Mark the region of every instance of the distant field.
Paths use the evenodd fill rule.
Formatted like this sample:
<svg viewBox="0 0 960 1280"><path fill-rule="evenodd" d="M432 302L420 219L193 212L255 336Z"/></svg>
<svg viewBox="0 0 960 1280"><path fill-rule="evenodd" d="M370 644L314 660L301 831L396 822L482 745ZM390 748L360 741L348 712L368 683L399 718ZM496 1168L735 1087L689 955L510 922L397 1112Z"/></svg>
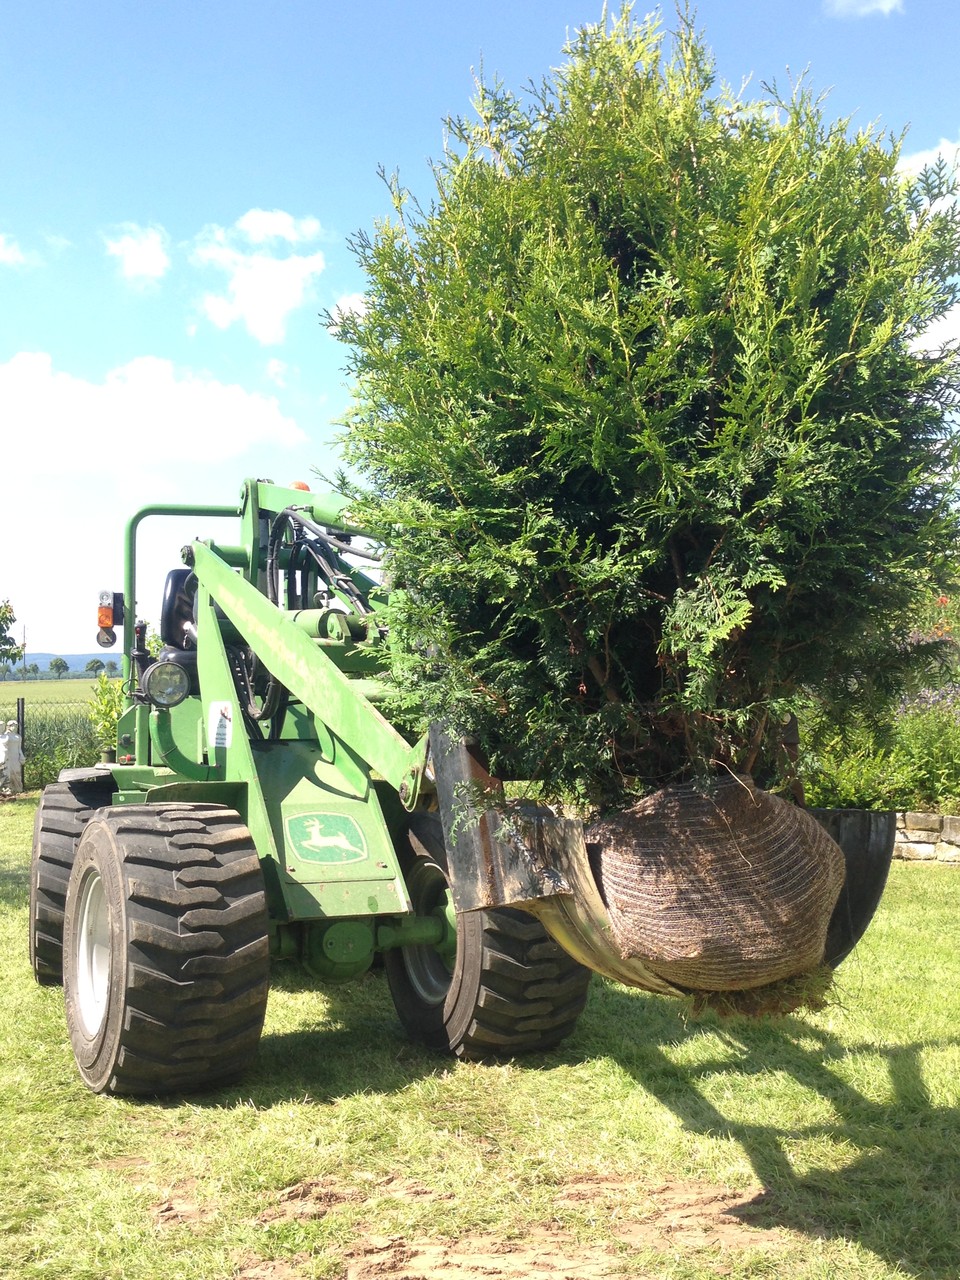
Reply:
<svg viewBox="0 0 960 1280"><path fill-rule="evenodd" d="M0 709L15 708L19 697L25 698L28 709L31 705L70 704L88 704L92 697L94 682L93 676L85 676L81 679L15 681L7 680L0 683Z"/></svg>

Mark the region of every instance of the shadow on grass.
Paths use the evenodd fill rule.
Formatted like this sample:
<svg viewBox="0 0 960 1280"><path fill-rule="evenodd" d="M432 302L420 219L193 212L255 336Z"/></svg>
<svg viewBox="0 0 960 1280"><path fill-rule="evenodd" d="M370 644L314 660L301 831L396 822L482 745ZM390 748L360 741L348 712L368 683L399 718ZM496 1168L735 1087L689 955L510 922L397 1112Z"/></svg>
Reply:
<svg viewBox="0 0 960 1280"><path fill-rule="evenodd" d="M960 1264L960 1109L933 1106L925 1084L920 1052L932 1044L850 1044L803 1020L684 1023L674 1002L598 983L575 1036L557 1051L516 1060L522 1070L545 1070L602 1055L615 1060L643 1088L678 1117L688 1132L731 1139L743 1149L766 1193L750 1212L750 1222L759 1227L786 1227L811 1237L854 1239L892 1267L919 1280L958 1280ZM251 1104L265 1108L297 1100L324 1102L339 1096L400 1091L416 1080L446 1069L448 1062L404 1040L382 974L374 973L342 988L326 987L316 1026L264 1036L257 1066L246 1074L240 1087L207 1096L214 1105ZM833 1116L796 1127L728 1118L708 1096L713 1077L747 1081L773 1074L788 1076L829 1104ZM890 1099L875 1103L850 1083L839 1064L860 1057L884 1060L890 1086ZM791 1160L790 1147L797 1142L829 1143L839 1157L828 1165L799 1172ZM717 1044L717 1059L686 1066L676 1064L670 1051L697 1037ZM285 964L275 971L274 982L280 991L309 993L315 989L308 976ZM732 1085L741 1100L749 1093Z"/></svg>
<svg viewBox="0 0 960 1280"><path fill-rule="evenodd" d="M383 974L377 970L343 985L320 985L295 962L275 962L271 972L271 993L299 995L317 1001L316 1023L302 1022L294 1031L268 1031L263 1035L255 1064L246 1071L235 1086L199 1094L173 1095L166 1102L177 1107L185 1101L202 1106L254 1105L258 1110L300 1101L327 1103L337 1098L365 1092L384 1094L400 1091L417 1080L447 1068L450 1061L413 1044L403 1035Z"/></svg>
<svg viewBox="0 0 960 1280"><path fill-rule="evenodd" d="M901 1272L926 1280L958 1280L960 1264L960 1109L933 1106L924 1081L921 1052L944 1044L851 1044L797 1018L754 1024L742 1021L684 1024L669 1003L658 998L606 988L604 1027L642 1027L643 1039L631 1045L592 1045L618 1061L647 1092L672 1111L691 1133L729 1138L741 1146L766 1192L749 1216L754 1226L785 1227L812 1236L853 1239ZM711 1078L763 1076L785 1073L831 1105L833 1119L793 1128L728 1119L705 1092ZM836 1065L859 1055L884 1059L890 1084L890 1100L878 1104L863 1095L842 1076ZM786 1149L797 1140L826 1141L838 1149L857 1153L851 1161L798 1173ZM724 1051L716 1061L678 1067L665 1049L704 1034L712 1036Z"/></svg>
<svg viewBox="0 0 960 1280"><path fill-rule="evenodd" d="M933 1106L924 1081L921 1052L934 1044L850 1044L803 1020L684 1023L674 1002L597 983L576 1035L557 1051L516 1060L522 1070L547 1070L602 1055L617 1061L643 1089L672 1111L690 1133L729 1138L741 1146L766 1192L750 1211L750 1222L759 1227L786 1227L811 1237L851 1239L916 1280L958 1280L960 1265L960 1110ZM448 1061L406 1041L399 1026L383 975L376 972L343 987L325 987L316 1025L264 1036L257 1064L236 1088L190 1098L193 1105L272 1107L293 1101L323 1102L361 1092L392 1093L448 1067ZM729 1119L707 1095L712 1077L746 1080L778 1073L789 1076L830 1105L832 1119L794 1127ZM890 1099L873 1102L845 1079L837 1064L859 1056L884 1059L890 1084ZM854 1158L800 1174L790 1160L791 1143L823 1141ZM719 1050L715 1060L682 1067L671 1058L670 1050L699 1037L710 1037ZM316 991L311 979L292 965L276 966L274 988L291 993Z"/></svg>
<svg viewBox="0 0 960 1280"><path fill-rule="evenodd" d="M0 868L0 906L15 909L23 907L29 899L29 872L25 870Z"/></svg>

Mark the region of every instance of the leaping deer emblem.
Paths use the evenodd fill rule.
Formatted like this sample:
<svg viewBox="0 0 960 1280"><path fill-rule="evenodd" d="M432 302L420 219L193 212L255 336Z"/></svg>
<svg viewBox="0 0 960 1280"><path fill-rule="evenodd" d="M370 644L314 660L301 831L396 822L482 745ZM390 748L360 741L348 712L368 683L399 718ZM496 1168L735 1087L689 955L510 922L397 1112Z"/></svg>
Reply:
<svg viewBox="0 0 960 1280"><path fill-rule="evenodd" d="M344 833L340 832L333 836L326 836L321 833L322 829L320 820L316 818L305 819L308 836L300 842L302 848L315 852L323 852L329 850L336 850L346 854L358 855L362 856L364 852L362 847L350 842Z"/></svg>

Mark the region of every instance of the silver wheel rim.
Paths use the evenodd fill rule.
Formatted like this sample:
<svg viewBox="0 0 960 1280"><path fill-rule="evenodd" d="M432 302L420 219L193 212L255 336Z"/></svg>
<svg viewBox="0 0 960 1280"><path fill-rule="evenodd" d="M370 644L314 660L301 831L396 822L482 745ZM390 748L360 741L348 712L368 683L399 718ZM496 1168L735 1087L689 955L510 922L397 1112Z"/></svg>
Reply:
<svg viewBox="0 0 960 1280"><path fill-rule="evenodd" d="M109 909L102 879L97 872L91 871L86 876L81 887L79 909L79 927L77 939L76 990L78 1011L83 1028L87 1035L92 1037L100 1030L106 1010L110 973L110 926Z"/></svg>

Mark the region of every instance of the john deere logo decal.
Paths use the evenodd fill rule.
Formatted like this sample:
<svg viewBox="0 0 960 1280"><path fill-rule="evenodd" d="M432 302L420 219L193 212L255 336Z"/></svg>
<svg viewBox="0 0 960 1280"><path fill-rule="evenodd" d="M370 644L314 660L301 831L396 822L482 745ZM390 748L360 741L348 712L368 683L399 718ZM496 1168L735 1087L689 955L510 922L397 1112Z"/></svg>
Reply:
<svg viewBox="0 0 960 1280"><path fill-rule="evenodd" d="M287 817L285 824L290 848L297 856L306 861L339 864L364 860L368 854L367 844L359 824L349 816L330 813L309 813Z"/></svg>

